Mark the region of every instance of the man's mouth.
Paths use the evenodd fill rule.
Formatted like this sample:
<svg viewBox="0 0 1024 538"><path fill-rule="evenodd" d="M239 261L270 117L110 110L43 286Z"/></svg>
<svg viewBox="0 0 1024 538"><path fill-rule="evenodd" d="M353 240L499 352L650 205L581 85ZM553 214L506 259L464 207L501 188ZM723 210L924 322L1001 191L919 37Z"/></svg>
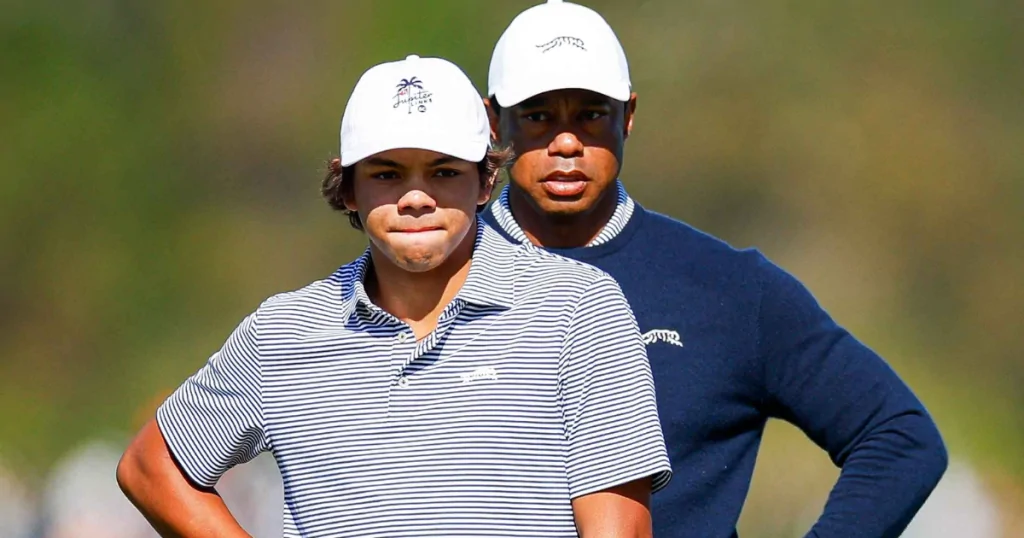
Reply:
<svg viewBox="0 0 1024 538"><path fill-rule="evenodd" d="M549 195L559 197L575 197L581 195L587 187L587 183L591 180L583 173L575 170L570 172L556 171L546 176L541 182L542 187Z"/></svg>

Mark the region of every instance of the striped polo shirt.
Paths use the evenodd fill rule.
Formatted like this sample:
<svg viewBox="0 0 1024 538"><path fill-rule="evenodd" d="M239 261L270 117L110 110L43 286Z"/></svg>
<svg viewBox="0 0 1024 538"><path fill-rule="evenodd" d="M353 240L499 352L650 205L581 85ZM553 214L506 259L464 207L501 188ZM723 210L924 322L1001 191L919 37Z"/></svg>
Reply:
<svg viewBox="0 0 1024 538"><path fill-rule="evenodd" d="M610 220L593 240L585 246L589 247L600 245L607 242L619 234L625 227L633 213L635 204L620 181L616 179L616 207ZM509 186L505 185L498 198L487 209L491 211L496 223L513 239L521 243L526 243L530 242L512 214L509 201Z"/></svg>
<svg viewBox="0 0 1024 538"><path fill-rule="evenodd" d="M513 245L478 219L473 260L464 286L440 316L436 330L418 342L409 326L370 302L363 284L371 263L368 252L328 277L299 290L273 296L242 321L219 351L164 402L156 414L161 431L185 474L200 486L213 486L227 469L271 450L284 480L284 537L498 536L539 538L576 536L570 499L653 474L655 490L665 486L671 474L656 409L653 379L635 319L616 281L598 269L524 245Z"/></svg>

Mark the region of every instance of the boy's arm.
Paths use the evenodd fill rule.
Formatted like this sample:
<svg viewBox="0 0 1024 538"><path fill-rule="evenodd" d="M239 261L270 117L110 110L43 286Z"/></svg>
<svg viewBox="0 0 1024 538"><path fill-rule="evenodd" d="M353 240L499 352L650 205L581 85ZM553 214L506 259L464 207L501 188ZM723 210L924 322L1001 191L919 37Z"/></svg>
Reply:
<svg viewBox="0 0 1024 538"><path fill-rule="evenodd" d="M652 524L649 506L652 485L650 477L572 499L572 505L577 528L581 538L650 538L652 534Z"/></svg>
<svg viewBox="0 0 1024 538"><path fill-rule="evenodd" d="M150 420L136 436L124 454L117 468L117 480L123 492L140 511L159 534L166 538L201 538L205 537L250 538L232 516L221 498L214 489L196 486L189 482L173 458L155 420Z"/></svg>
<svg viewBox="0 0 1024 538"><path fill-rule="evenodd" d="M266 433L262 403L262 371L255 313L243 320L218 352L196 373L184 382L157 410L156 418L148 423L129 446L118 465L117 480L125 494L163 536L203 537L208 536L247 536L231 515L213 488L225 472L233 466L247 462L269 447L269 439Z"/></svg>

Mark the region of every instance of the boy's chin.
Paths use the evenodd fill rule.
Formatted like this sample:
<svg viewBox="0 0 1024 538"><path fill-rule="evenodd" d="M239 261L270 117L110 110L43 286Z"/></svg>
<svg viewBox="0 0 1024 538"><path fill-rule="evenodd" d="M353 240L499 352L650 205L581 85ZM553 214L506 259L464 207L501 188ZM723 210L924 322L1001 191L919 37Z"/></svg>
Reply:
<svg viewBox="0 0 1024 538"><path fill-rule="evenodd" d="M422 273L430 271L442 265L446 259L442 256L432 257L424 257L401 257L396 260L396 265L406 271L414 273Z"/></svg>
<svg viewBox="0 0 1024 538"><path fill-rule="evenodd" d="M393 250L389 257L396 266L408 272L419 273L430 271L440 266L446 261L448 257L441 245L433 248L426 248L422 247Z"/></svg>

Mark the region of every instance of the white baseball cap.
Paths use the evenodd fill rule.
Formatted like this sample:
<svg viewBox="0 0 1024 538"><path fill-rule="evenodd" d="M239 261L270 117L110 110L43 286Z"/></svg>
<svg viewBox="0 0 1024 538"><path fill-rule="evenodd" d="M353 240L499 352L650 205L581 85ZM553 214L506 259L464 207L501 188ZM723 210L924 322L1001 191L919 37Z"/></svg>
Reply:
<svg viewBox="0 0 1024 538"><path fill-rule="evenodd" d="M490 132L487 115L479 94L466 74L455 64L441 58L422 58L411 54L403 60L375 65L362 75L352 92L342 118L340 134L340 157L342 166L348 166L375 154L392 149L411 148L434 151L472 162L481 162L490 146Z"/></svg>
<svg viewBox="0 0 1024 538"><path fill-rule="evenodd" d="M628 101L631 89L627 60L623 49L614 32L602 16L587 7L559 0L548 0L545 4L537 5L522 12L511 22L496 44L489 67L488 95L495 97L499 105L506 107L514 106L524 100L548 91L563 89L581 89L593 91L620 101Z"/></svg>

